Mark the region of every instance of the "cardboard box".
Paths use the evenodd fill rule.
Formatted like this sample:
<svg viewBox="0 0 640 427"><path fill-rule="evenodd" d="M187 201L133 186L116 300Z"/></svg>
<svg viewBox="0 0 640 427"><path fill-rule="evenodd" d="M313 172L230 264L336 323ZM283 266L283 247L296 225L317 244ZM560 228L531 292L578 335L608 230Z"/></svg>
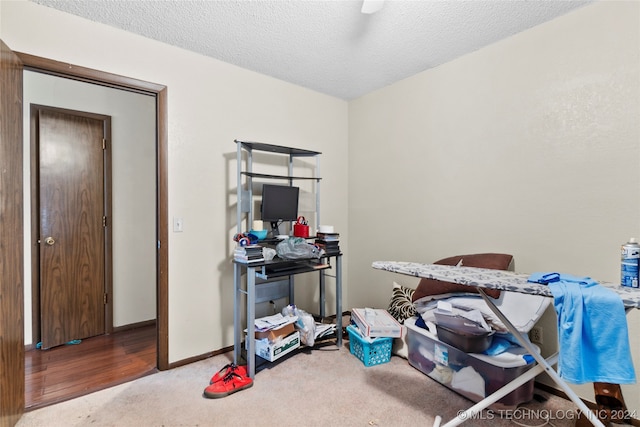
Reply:
<svg viewBox="0 0 640 427"><path fill-rule="evenodd" d="M402 325L392 316L387 311L382 309L358 308L353 308L351 312L351 318L358 327L363 336L370 337L380 337L401 338L403 331Z"/></svg>
<svg viewBox="0 0 640 427"><path fill-rule="evenodd" d="M272 362L300 347L300 333L296 330L294 333L287 336L280 340L275 342L271 342L265 339L255 341L256 345L256 355L271 362Z"/></svg>
<svg viewBox="0 0 640 427"><path fill-rule="evenodd" d="M277 340L282 337L285 337L296 331L295 330L294 323L289 323L279 328L266 331L261 331L263 332L257 331L255 333L255 337L258 341L266 338L272 342Z"/></svg>

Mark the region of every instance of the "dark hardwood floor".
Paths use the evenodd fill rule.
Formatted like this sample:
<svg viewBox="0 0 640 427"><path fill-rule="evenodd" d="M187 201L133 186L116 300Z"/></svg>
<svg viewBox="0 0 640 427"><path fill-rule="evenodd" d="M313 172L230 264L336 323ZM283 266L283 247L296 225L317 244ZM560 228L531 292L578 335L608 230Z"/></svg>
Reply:
<svg viewBox="0 0 640 427"><path fill-rule="evenodd" d="M57 403L139 378L157 371L157 352L156 325L150 325L82 340L79 344L69 344L47 350L33 349L25 352L25 373L26 387L25 405L27 411Z"/></svg>

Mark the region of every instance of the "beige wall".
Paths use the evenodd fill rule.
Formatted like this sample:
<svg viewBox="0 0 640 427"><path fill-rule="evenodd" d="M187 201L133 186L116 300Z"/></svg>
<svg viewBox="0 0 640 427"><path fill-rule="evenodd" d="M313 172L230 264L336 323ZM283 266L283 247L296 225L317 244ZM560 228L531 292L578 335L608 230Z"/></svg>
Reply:
<svg viewBox="0 0 640 427"><path fill-rule="evenodd" d="M236 144L232 141L236 138L281 144L321 151L324 170L322 212L323 222L334 225L337 230L345 230L347 218L347 106L346 102L196 54L63 13L29 2L0 2L0 38L13 50L165 85L168 89L169 145L169 217L183 217L185 232L169 234L169 363L178 361L232 345L233 319L232 236L235 231ZM303 291L297 293L300 305L311 309L315 293L309 291L306 304ZM328 292L328 307L333 306L332 293Z"/></svg>
<svg viewBox="0 0 640 427"><path fill-rule="evenodd" d="M392 280L415 287L417 280L371 269L371 261L380 260L431 262L452 255L479 252L504 252L514 254L517 272L558 271L615 282L619 280L619 248L630 236L640 236L640 2L598 2L349 103L349 167L350 303L357 306L383 306L389 299ZM640 369L640 317L634 311L628 319L636 369ZM544 320L545 352L551 351L555 340L555 316L549 314ZM624 388L629 407L640 411L640 394L638 385ZM591 386L580 386L580 395L594 400Z"/></svg>
<svg viewBox="0 0 640 427"><path fill-rule="evenodd" d="M112 230L113 274L113 326L117 327L149 320L156 319L156 213L156 128L155 124L156 106L155 98L147 95L124 91L29 71L25 71L23 83L24 156L25 198L25 248L31 247L30 207L30 114L30 104L37 104L107 115L111 116L112 140L111 148L112 164L112 217L110 221ZM25 344L31 344L31 287L25 286ZM25 283L31 283L31 255L28 250L25 254Z"/></svg>

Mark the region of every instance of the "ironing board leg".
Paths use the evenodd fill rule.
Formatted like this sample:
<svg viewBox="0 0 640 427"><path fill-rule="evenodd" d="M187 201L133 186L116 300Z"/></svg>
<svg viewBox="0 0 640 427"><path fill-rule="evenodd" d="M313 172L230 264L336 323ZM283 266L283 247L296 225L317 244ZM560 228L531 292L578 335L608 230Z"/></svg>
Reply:
<svg viewBox="0 0 640 427"><path fill-rule="evenodd" d="M545 371L558 386L564 391L571 401L575 403L581 411L594 426L601 427L605 427L597 417L584 403L580 398L558 374L530 342L527 336L516 329L515 327L504 315L485 293L482 288L476 288L489 307L498 317L511 333L515 336L522 346L528 350L528 351L541 366L543 366Z"/></svg>

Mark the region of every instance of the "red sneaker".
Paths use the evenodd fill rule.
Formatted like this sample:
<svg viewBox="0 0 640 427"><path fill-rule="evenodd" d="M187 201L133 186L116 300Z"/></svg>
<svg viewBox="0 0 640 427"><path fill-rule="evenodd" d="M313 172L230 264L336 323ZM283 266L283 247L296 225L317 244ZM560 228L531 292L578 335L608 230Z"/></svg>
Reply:
<svg viewBox="0 0 640 427"><path fill-rule="evenodd" d="M239 366L233 363L230 363L221 368L218 372L214 374L210 380L210 385L225 378L230 372L235 372L244 377L247 376L247 372L246 365L241 365Z"/></svg>
<svg viewBox="0 0 640 427"><path fill-rule="evenodd" d="M242 376L234 372L231 372L221 380L217 381L205 388L204 392L204 396L208 398L221 398L242 390L253 386L253 381L250 377Z"/></svg>

